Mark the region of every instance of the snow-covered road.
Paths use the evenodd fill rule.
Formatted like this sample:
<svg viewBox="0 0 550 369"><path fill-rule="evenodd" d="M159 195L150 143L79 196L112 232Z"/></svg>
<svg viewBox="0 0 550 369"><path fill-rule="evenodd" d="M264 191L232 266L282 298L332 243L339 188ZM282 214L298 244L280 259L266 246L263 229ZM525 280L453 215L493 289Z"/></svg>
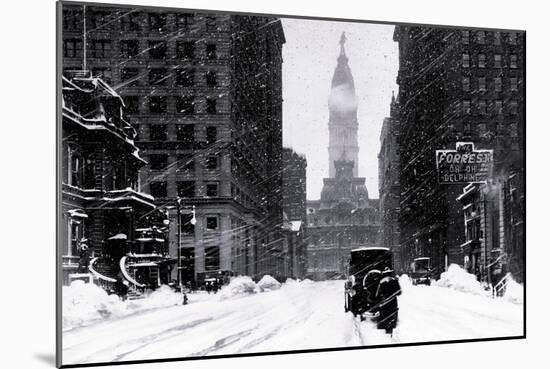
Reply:
<svg viewBox="0 0 550 369"><path fill-rule="evenodd" d="M499 299L494 299L435 286L413 286L406 283L402 285L403 293L399 299L400 309L399 324L391 338L369 321L361 322L343 311L343 281L307 282L286 284L280 290L236 297L221 301L219 295L194 294L189 297L190 304L147 311L122 318L103 321L90 326L70 330L63 333L63 364L152 359L309 349L394 343L435 341L523 335L523 306Z"/></svg>

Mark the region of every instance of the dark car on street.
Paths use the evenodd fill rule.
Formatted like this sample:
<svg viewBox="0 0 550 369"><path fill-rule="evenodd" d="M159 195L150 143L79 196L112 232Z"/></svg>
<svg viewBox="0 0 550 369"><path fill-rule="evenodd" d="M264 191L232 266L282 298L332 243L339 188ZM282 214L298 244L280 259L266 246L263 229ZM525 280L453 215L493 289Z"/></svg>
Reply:
<svg viewBox="0 0 550 369"><path fill-rule="evenodd" d="M386 269L392 269L392 253L389 248L379 247L364 247L351 250L347 268L347 279L345 283L345 312L351 311L355 316L370 313L372 309L376 307L376 296L378 285L382 276L382 272Z"/></svg>
<svg viewBox="0 0 550 369"><path fill-rule="evenodd" d="M430 262L430 257L418 257L413 260L411 267L411 274L410 276L412 280L413 285L424 284L429 286L431 284L432 272Z"/></svg>

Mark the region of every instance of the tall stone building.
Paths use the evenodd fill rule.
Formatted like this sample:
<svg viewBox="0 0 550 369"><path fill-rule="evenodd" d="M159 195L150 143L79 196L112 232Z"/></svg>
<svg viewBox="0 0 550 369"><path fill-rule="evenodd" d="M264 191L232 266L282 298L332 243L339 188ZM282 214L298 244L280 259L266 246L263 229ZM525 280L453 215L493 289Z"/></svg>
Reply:
<svg viewBox="0 0 550 369"><path fill-rule="evenodd" d="M283 210L284 216L283 231L286 237L285 250L285 276L295 278L304 278L306 273L307 253L306 233L307 225L306 196L306 174L307 162L305 156L299 154L288 148L283 148L283 159L284 165L282 195L283 195Z"/></svg>
<svg viewBox="0 0 550 369"><path fill-rule="evenodd" d="M178 256L178 223L181 228L181 273L183 281L221 272L252 275L282 273L281 253L283 240L280 229L282 221L282 69L282 46L285 41L281 23L277 18L113 6L63 5L63 71L86 68L110 82L126 103L129 119L138 133L136 143L148 163L140 172L141 188L156 197L156 204L170 212L170 253ZM175 209L178 198L182 207L182 220L178 222Z"/></svg>
<svg viewBox="0 0 550 369"><path fill-rule="evenodd" d="M394 256L394 269L398 272L403 272L407 268L402 262L403 257L402 250L399 246L399 204L400 200L399 165L399 122L397 118L398 110L398 103L392 93L392 98L390 106L390 117L385 118L382 127L380 138L380 151L378 156L379 178L379 194L380 216L381 225L380 228L380 246L390 248Z"/></svg>
<svg viewBox="0 0 550 369"><path fill-rule="evenodd" d="M319 279L341 278L344 274L346 262L352 249L367 246L377 246L379 225L378 200L369 199L364 177L357 177L358 154L359 150L357 136L358 125L357 118L357 99L355 95L354 82L345 52L345 35L342 34L338 63L334 73L329 100L329 178L324 178L320 200L308 201L308 267L307 271L310 278Z"/></svg>
<svg viewBox="0 0 550 369"><path fill-rule="evenodd" d="M399 85L400 157L400 174L401 194L399 223L401 235L400 247L406 248L409 262L416 256L429 256L439 273L451 263L468 266L470 250L469 243L465 238L465 221L461 202L456 199L463 195L464 185L442 185L438 183L434 152L439 149L454 149L456 142L473 142L477 149L490 149L494 151L494 167L488 182L506 188L511 179L521 184L514 187L516 201L523 204L525 191L522 183L525 173L524 142L525 132L524 109L524 81L525 33L515 31L495 31L396 26L394 38L399 44L399 72L397 80ZM514 242L504 231L498 236L503 244ZM524 249L523 241L517 240L516 249ZM525 215L519 214L516 222L522 223Z"/></svg>

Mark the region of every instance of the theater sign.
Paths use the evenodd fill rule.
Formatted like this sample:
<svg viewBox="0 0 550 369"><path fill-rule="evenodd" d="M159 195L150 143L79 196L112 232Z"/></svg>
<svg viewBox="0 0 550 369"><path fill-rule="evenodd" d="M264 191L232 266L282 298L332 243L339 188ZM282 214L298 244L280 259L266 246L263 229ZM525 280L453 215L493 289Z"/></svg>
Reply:
<svg viewBox="0 0 550 369"><path fill-rule="evenodd" d="M479 183L485 183L492 169L493 163L493 150L476 150L473 142L456 142L456 150L436 150L436 162L439 184L456 184Z"/></svg>

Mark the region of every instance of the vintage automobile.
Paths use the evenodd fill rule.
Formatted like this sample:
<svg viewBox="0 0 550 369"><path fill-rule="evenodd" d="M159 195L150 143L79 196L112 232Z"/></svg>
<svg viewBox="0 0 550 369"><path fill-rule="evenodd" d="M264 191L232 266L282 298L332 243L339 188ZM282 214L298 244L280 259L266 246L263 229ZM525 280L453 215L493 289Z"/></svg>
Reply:
<svg viewBox="0 0 550 369"><path fill-rule="evenodd" d="M412 280L413 285L424 284L429 286L431 284L432 272L430 264L430 257L419 257L414 259L411 265L411 274L410 276Z"/></svg>
<svg viewBox="0 0 550 369"><path fill-rule="evenodd" d="M381 278L383 270L387 268L392 269L392 264L393 260L391 251L387 248L381 247L363 247L351 251L346 271L347 277L345 284L345 304L344 308L345 312L351 311L354 316L368 314L372 313L371 309L375 307L376 303L375 297L379 282Z"/></svg>

